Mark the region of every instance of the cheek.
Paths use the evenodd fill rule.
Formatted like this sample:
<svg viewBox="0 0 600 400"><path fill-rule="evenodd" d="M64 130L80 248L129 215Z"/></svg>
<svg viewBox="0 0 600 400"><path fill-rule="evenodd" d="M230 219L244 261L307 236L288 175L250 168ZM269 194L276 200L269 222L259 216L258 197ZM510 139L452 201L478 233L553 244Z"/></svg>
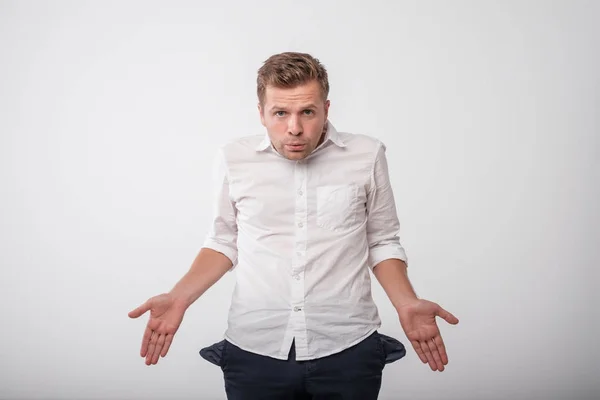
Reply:
<svg viewBox="0 0 600 400"><path fill-rule="evenodd" d="M266 127L268 132L271 139L274 143L279 143L286 135L287 130L286 125L279 121L267 121Z"/></svg>
<svg viewBox="0 0 600 400"><path fill-rule="evenodd" d="M311 125L310 128L311 140L317 142L319 141L323 132L324 127L324 123L318 122L316 123Z"/></svg>
<svg viewBox="0 0 600 400"><path fill-rule="evenodd" d="M281 121L271 116L267 116L263 119L265 120L265 125L270 129L274 129L279 125Z"/></svg>
<svg viewBox="0 0 600 400"><path fill-rule="evenodd" d="M287 122L283 119L274 119L268 122L268 128L272 131L279 134L284 134L288 131L288 126Z"/></svg>

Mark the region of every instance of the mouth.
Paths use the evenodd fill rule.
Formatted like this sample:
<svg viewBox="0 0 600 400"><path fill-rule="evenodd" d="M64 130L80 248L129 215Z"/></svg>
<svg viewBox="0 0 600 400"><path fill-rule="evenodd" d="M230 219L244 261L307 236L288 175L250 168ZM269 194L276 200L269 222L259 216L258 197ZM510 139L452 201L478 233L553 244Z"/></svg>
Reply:
<svg viewBox="0 0 600 400"><path fill-rule="evenodd" d="M307 146L304 144L287 144L285 145L286 149L287 149L291 151L302 151Z"/></svg>

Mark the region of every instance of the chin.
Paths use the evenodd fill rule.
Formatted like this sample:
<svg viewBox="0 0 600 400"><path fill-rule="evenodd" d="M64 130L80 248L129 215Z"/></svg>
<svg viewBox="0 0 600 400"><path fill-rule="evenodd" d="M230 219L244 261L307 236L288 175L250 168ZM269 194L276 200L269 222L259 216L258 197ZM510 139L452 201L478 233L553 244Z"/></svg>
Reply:
<svg viewBox="0 0 600 400"><path fill-rule="evenodd" d="M307 154L306 155L303 151L302 153L298 152L296 153L287 153L285 154L286 158L290 159L291 160L300 160L306 158Z"/></svg>

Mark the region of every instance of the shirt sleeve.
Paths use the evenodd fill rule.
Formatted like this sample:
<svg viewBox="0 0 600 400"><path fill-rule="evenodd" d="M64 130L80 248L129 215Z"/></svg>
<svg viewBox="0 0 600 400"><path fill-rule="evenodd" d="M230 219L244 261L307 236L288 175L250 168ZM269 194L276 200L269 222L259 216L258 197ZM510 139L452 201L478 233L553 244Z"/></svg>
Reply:
<svg viewBox="0 0 600 400"><path fill-rule="evenodd" d="M231 269L234 269L237 264L238 249L237 248L237 216L234 202L230 198L228 170L225 158L222 149L217 154L213 169L213 192L215 196L213 203L212 218L210 228L203 245L204 248L209 248L223 254L230 259L233 265Z"/></svg>
<svg viewBox="0 0 600 400"><path fill-rule="evenodd" d="M387 160L385 154L386 148L384 144L380 142L378 147L371 177L371 186L367 196L367 238L369 246L369 267L372 269L381 262L388 259L399 259L407 263L407 258L406 253L399 240L399 232L400 226L397 214L393 191L390 183Z"/></svg>

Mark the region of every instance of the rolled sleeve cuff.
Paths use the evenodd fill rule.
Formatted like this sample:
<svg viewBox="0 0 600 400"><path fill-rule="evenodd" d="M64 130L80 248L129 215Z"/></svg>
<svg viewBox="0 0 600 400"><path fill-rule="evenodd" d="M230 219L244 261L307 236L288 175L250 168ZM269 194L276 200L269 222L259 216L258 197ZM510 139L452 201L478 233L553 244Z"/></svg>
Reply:
<svg viewBox="0 0 600 400"><path fill-rule="evenodd" d="M385 245L380 245L370 248L369 253L369 268L372 270L377 265L381 262L390 259L399 259L407 263L407 257L406 253L404 249L401 245L397 244L389 244Z"/></svg>
<svg viewBox="0 0 600 400"><path fill-rule="evenodd" d="M228 258L229 258L232 263L232 268L229 270L233 270L237 264L237 258L238 254L237 249L228 243L224 243L214 239L210 238L206 239L203 245L204 248L208 248L223 254Z"/></svg>

